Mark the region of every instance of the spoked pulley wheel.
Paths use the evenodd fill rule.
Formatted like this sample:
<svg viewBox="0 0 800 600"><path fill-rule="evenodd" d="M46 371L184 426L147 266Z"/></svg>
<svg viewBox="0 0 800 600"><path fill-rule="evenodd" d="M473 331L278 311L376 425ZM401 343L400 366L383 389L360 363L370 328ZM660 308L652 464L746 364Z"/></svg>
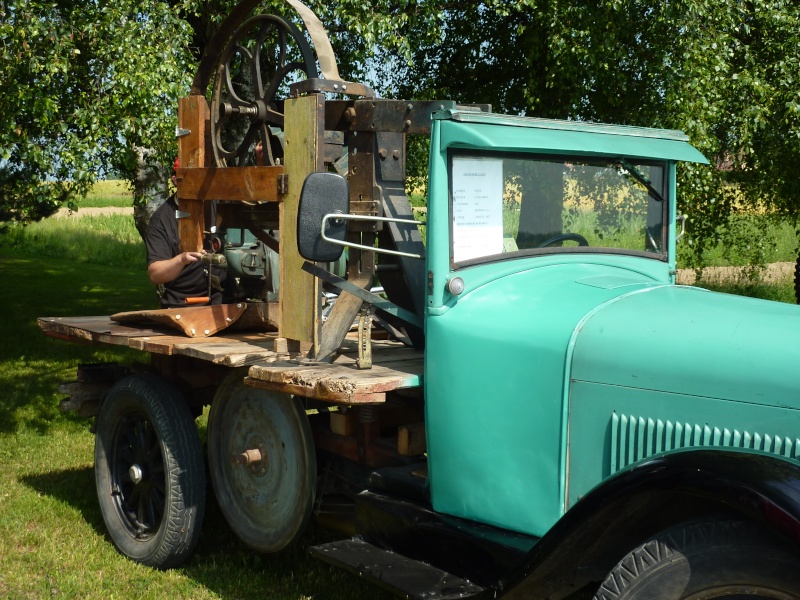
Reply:
<svg viewBox="0 0 800 600"><path fill-rule="evenodd" d="M207 438L209 467L216 496L221 509L232 530L248 546L261 552L276 552L297 539L303 532L312 512L316 488L316 460L312 436L306 413L297 400L288 395L244 386L242 372L236 372L221 384L214 398L208 420Z"/></svg>
<svg viewBox="0 0 800 600"><path fill-rule="evenodd" d="M237 29L223 54L215 76L211 110L211 128L213 152L217 166L242 166L256 164L256 145L261 142L263 150L263 165L278 165L282 158L283 100L289 96L289 84L305 79L318 77L314 54L304 35L290 22L276 15L258 15L248 20Z"/></svg>

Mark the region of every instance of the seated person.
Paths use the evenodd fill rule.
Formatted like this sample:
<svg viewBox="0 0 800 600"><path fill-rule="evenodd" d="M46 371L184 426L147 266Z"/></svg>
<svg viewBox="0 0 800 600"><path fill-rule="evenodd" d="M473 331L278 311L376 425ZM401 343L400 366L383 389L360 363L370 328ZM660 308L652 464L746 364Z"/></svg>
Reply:
<svg viewBox="0 0 800 600"><path fill-rule="evenodd" d="M154 212L149 222L145 237L148 276L155 285L159 286L162 308L182 307L187 305L187 298L210 297L212 305L222 303L222 292L226 271L224 266L219 267L206 264L201 260L206 251L192 252L181 252L177 217L179 209L177 194L173 194ZM205 223L216 223L216 204L208 201L205 205L206 210ZM180 162L176 159L173 168L172 184L177 184L176 172Z"/></svg>

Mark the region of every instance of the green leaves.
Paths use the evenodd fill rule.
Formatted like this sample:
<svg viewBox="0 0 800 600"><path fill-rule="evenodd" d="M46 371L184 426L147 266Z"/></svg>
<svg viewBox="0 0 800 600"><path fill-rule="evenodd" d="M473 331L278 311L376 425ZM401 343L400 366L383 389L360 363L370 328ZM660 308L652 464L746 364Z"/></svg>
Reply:
<svg viewBox="0 0 800 600"><path fill-rule="evenodd" d="M372 0L341 0L335 3L307 0L329 31L343 77L354 80L366 77L385 95L420 99L441 98L492 104L494 111L680 129L721 169L691 166L680 168L680 210L692 215L688 236L698 254L734 211L755 207L796 216L800 199L800 178L794 175L800 156L800 3L777 0L684 0L656 3L649 0ZM219 23L236 4L236 0L119 0L113 3L18 0L0 5L0 153L0 219L31 219L84 192L98 173L113 169L133 178L134 146L152 148L164 163L175 153L176 99L186 94L198 59ZM283 0L270 0L261 9L299 20ZM425 160L408 161L418 175L425 171Z"/></svg>
<svg viewBox="0 0 800 600"><path fill-rule="evenodd" d="M0 85L0 199L0 220L29 220L39 218L63 203L84 195L98 175L112 169L132 173L131 145L136 144L157 147L165 156L174 154L175 100L188 89L186 73L192 69L188 45L189 30L166 3L154 1L103 3L79 3L20 0L0 15L0 58L10 85Z"/></svg>

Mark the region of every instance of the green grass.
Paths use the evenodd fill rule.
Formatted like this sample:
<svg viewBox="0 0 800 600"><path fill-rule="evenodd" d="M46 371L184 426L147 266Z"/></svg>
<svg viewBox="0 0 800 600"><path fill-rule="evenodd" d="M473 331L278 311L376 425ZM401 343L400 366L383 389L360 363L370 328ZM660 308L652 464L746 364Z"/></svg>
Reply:
<svg viewBox="0 0 800 600"><path fill-rule="evenodd" d="M74 379L77 364L108 361L147 362L148 355L119 347L73 344L45 337L35 324L38 316L98 315L157 306L156 296L141 264L107 265L107 257L124 256L130 243L99 232L115 228L109 223L77 236L84 250L67 259L59 257L76 238L64 236L61 229L42 228L35 235L26 233L19 244L0 246L0 275L4 283L0 295L0 304L5 312L0 331L0 472L0 598L74 598L309 599L330 600L388 598L388 596L342 571L335 570L307 556L306 546L337 538L314 524L297 546L276 555L261 555L247 550L229 529L208 487L208 505L201 540L195 556L183 567L165 572L143 567L120 556L107 537L94 490L93 455L94 436L89 432L90 421L58 412L57 384ZM76 221L89 225L85 217Z"/></svg>
<svg viewBox="0 0 800 600"><path fill-rule="evenodd" d="M92 262L113 267L122 266L145 268L146 253L142 239L135 227L131 215L82 216L75 218L50 218L25 226L13 223L0 236L0 247L13 249L26 255L56 258L79 262Z"/></svg>
<svg viewBox="0 0 800 600"><path fill-rule="evenodd" d="M84 207L133 207L133 194L129 185L126 181L118 180L103 180L95 183L88 196L78 202L79 208Z"/></svg>

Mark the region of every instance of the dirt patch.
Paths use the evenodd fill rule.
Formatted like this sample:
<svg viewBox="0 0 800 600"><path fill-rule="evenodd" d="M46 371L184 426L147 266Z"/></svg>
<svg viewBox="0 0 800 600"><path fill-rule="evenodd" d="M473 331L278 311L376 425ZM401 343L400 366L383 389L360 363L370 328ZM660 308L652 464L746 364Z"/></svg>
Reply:
<svg viewBox="0 0 800 600"><path fill-rule="evenodd" d="M98 216L118 214L129 215L133 215L133 207L89 207L79 208L78 211L72 211L68 208L65 207L58 210L53 216L55 218L77 218L87 216Z"/></svg>
<svg viewBox="0 0 800 600"><path fill-rule="evenodd" d="M735 281L744 275L744 271L745 267L706 267L703 271L703 281L719 283ZM766 265L764 273L760 278L761 281L772 283L790 280L793 278L795 263L789 262L778 262ZM682 269L678 271L676 279L678 284L689 285L695 285L695 271L690 269Z"/></svg>

